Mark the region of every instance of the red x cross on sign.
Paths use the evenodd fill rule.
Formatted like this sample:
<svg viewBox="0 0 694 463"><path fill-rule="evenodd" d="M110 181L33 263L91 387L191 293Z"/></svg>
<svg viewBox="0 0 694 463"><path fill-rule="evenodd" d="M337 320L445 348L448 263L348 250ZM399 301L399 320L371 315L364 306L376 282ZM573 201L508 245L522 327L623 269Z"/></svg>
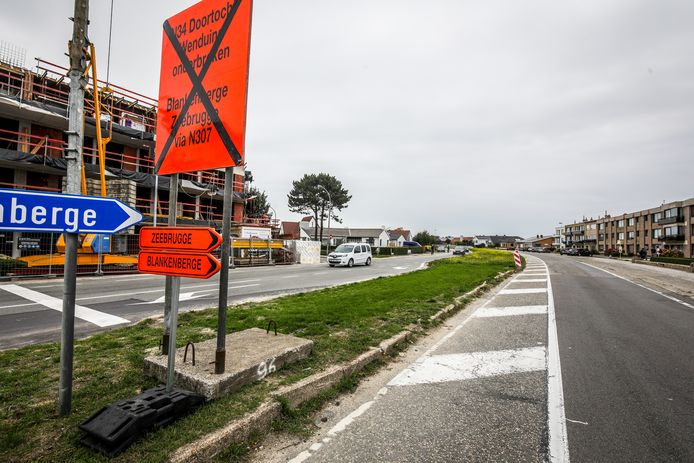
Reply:
<svg viewBox="0 0 694 463"><path fill-rule="evenodd" d="M157 121L155 164L157 173L161 175L243 165L246 118L246 109L252 6L252 0L204 0L164 21L164 27Z"/></svg>

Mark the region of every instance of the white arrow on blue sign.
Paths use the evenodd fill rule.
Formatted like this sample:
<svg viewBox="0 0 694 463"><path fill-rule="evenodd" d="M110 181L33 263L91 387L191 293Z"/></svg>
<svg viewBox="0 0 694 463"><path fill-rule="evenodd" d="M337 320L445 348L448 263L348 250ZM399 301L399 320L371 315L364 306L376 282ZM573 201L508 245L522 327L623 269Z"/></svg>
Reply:
<svg viewBox="0 0 694 463"><path fill-rule="evenodd" d="M139 223L143 218L142 214L114 198L72 195L21 190L0 189L0 230L9 231L61 232L76 233L114 233Z"/></svg>

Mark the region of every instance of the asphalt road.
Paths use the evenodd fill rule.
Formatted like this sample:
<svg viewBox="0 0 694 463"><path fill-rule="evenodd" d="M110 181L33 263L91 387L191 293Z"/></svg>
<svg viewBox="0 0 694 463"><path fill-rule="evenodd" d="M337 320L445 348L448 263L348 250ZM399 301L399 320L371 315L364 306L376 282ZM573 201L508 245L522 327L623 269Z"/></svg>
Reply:
<svg viewBox="0 0 694 463"><path fill-rule="evenodd" d="M578 462L694 462L694 309L590 266L595 259L566 259L555 256L541 256L550 266L557 310L557 323L563 378L569 445L571 460ZM685 303L694 303L691 299L677 295Z"/></svg>
<svg viewBox="0 0 694 463"><path fill-rule="evenodd" d="M417 270L433 259L449 256L448 254L431 255L417 255L375 259L370 267L361 266L350 268L340 267L330 268L327 264L240 268L230 269L229 288L229 304L274 297L280 295L307 291ZM147 317L163 314L164 294L164 276L135 274L97 277L79 277L77 281L77 317L75 325L76 336L80 337L113 327L135 322ZM61 279L35 279L0 283L0 350L39 342L60 340L60 332L63 284ZM208 280L182 278L180 297L180 311L217 307L219 279L217 275Z"/></svg>
<svg viewBox="0 0 694 463"><path fill-rule="evenodd" d="M598 259L539 254L527 256L529 268L492 295L461 312L390 365L362 384L354 394L345 395L316 415L317 433L307 441L289 436L274 437L250 457L252 462L449 462L453 461L506 462L694 462L694 302L688 295L658 293L594 267Z"/></svg>

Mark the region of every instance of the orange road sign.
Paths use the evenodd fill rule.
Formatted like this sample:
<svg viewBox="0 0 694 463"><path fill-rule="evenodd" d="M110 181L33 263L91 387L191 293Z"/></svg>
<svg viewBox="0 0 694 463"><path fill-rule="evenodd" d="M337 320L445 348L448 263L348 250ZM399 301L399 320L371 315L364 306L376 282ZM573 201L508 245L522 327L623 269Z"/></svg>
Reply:
<svg viewBox="0 0 694 463"><path fill-rule="evenodd" d="M221 263L211 255L206 253L187 253L147 251L143 251L139 253L138 264L138 270L143 273L206 279L217 273L221 267Z"/></svg>
<svg viewBox="0 0 694 463"><path fill-rule="evenodd" d="M141 248L146 249L154 249L176 251L180 252L185 251L208 252L214 250L222 243L222 236L212 228L202 227L141 227L139 242Z"/></svg>
<svg viewBox="0 0 694 463"><path fill-rule="evenodd" d="M246 109L252 6L252 0L204 0L164 21L164 27L157 121L155 163L157 173L161 175L243 165L246 121Z"/></svg>

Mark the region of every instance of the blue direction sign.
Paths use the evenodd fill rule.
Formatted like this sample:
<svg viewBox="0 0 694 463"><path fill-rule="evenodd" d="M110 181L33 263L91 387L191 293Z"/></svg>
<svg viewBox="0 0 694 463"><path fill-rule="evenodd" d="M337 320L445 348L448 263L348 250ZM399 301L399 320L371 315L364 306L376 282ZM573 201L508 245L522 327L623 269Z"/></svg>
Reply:
<svg viewBox="0 0 694 463"><path fill-rule="evenodd" d="M75 233L114 233L139 223L143 218L139 212L114 198L71 195L18 190L0 189L0 230L11 231L61 232Z"/></svg>

